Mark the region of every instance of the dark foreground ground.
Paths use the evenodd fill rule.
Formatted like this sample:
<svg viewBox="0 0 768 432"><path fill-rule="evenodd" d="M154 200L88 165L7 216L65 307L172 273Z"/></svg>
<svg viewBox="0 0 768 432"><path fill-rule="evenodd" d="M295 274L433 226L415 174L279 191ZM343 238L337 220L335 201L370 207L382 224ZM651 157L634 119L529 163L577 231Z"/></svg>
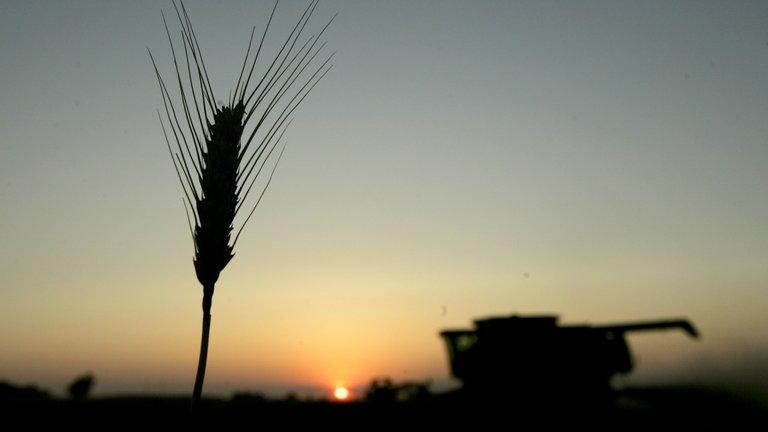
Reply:
<svg viewBox="0 0 768 432"><path fill-rule="evenodd" d="M600 404L576 400L532 405L523 401L484 401L468 398L460 392L430 396L407 402L371 403L362 401L342 403L322 401L272 400L242 395L229 399L205 400L204 415L193 421L189 419L189 401L184 398L124 397L95 399L76 402L57 399L0 400L0 430L25 430L40 427L65 427L69 430L160 429L194 429L205 425L210 430L290 430L298 429L343 430L464 430L607 431L685 431L690 430L721 431L768 431L768 412L762 404L724 393L703 389L679 388L647 388L626 390L618 393L613 401Z"/></svg>

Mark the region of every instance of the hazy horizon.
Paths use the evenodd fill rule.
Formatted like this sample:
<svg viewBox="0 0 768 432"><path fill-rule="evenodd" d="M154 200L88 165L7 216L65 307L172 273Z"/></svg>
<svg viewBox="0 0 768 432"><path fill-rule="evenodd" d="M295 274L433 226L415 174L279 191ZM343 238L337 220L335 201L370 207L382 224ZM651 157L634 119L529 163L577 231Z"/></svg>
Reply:
<svg viewBox="0 0 768 432"><path fill-rule="evenodd" d="M315 29L340 12L327 37L337 64L297 113L288 135L288 147L274 180L217 285L205 392L216 395L239 390L361 387L374 377L442 382L448 378L448 362L438 331L471 326L472 319L497 314L557 313L567 323L689 317L704 335L696 343L677 333L630 336L638 364L630 382L721 382L768 387L768 224L768 2L457 2L354 2L322 0L311 25ZM9 1L0 3L0 297L0 380L36 384L59 393L74 376L90 370L97 376L96 393L135 392L183 393L191 390L199 345L201 289L192 266L192 250L179 189L155 113L161 102L145 47L151 48L166 76L172 72L160 11L172 11L170 1L84 2ZM272 2L186 2L218 95L225 96L236 80L252 25L262 30ZM266 53L286 34L305 1L281 1Z"/></svg>

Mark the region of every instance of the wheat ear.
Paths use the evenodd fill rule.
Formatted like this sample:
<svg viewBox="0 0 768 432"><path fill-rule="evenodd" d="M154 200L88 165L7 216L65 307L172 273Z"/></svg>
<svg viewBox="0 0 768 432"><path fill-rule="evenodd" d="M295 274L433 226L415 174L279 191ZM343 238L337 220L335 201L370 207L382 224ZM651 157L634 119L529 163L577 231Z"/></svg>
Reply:
<svg viewBox="0 0 768 432"><path fill-rule="evenodd" d="M179 58L164 15L163 21L171 50L177 92L172 96L148 48L162 98L162 113L158 109L158 115L165 140L175 171L183 191L183 200L194 247L194 266L197 278L203 288L203 322L200 352L192 400L192 414L198 412L206 368L212 301L215 285L221 272L234 256L234 248L243 230L268 188L285 149L283 137L295 110L332 67L331 61L335 53L321 54L327 43L321 39L336 15L316 34L304 36L305 29L318 4L318 0L310 0L297 22L263 73L253 75L277 6L273 7L255 52L253 46L255 30L253 26L241 69L232 92L225 102L217 102L199 44L183 1L171 0L179 23L183 58ZM250 195L255 186L258 193Z"/></svg>

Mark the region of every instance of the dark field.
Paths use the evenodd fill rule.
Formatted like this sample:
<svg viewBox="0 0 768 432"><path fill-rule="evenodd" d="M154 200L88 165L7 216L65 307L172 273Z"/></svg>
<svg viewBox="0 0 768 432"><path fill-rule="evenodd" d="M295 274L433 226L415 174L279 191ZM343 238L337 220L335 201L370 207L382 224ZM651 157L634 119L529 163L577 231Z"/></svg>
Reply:
<svg viewBox="0 0 768 432"><path fill-rule="evenodd" d="M25 428L38 427L71 427L75 430L109 430L113 428L170 428L208 426L213 430L221 428L251 430L284 428L362 430L398 429L451 430L461 427L467 430L590 430L599 431L626 430L630 431L735 430L768 431L768 412L762 404L726 393L706 389L665 387L622 390L609 402L551 401L534 405L523 400L485 401L468 398L460 392L433 395L406 402L385 401L376 403L360 401L341 403L323 401L271 400L255 395L238 395L229 399L204 399L202 417L194 420L189 419L189 399L181 397L120 397L88 399L80 402L52 398L3 400L2 417L5 423Z"/></svg>

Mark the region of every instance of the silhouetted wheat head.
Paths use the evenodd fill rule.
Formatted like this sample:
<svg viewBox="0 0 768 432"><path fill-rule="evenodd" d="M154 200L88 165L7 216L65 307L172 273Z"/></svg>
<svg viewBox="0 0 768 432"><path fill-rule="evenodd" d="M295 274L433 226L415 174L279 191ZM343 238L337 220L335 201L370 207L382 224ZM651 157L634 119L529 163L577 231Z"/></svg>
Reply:
<svg viewBox="0 0 768 432"><path fill-rule="evenodd" d="M194 265L197 277L203 288L203 331L198 369L193 396L193 413L199 402L205 370L210 322L210 312L215 283L220 273L234 256L233 250L243 230L270 184L286 145L282 139L296 109L332 67L331 60L334 54L321 54L327 42L321 40L332 19L316 34L303 36L305 29L318 4L318 0L311 0L286 38L263 72L253 75L277 7L275 3L254 54L253 44L256 27L252 29L244 60L234 88L225 103L217 102L199 44L183 1L171 0L179 22L183 61L179 58L164 15L163 20L171 50L177 92L173 97L159 71L152 53L148 50L156 75L162 97L164 117L159 110L158 115L170 156L183 191L183 199L195 252ZM243 216L235 232L236 217ZM254 185L257 193L251 196Z"/></svg>

